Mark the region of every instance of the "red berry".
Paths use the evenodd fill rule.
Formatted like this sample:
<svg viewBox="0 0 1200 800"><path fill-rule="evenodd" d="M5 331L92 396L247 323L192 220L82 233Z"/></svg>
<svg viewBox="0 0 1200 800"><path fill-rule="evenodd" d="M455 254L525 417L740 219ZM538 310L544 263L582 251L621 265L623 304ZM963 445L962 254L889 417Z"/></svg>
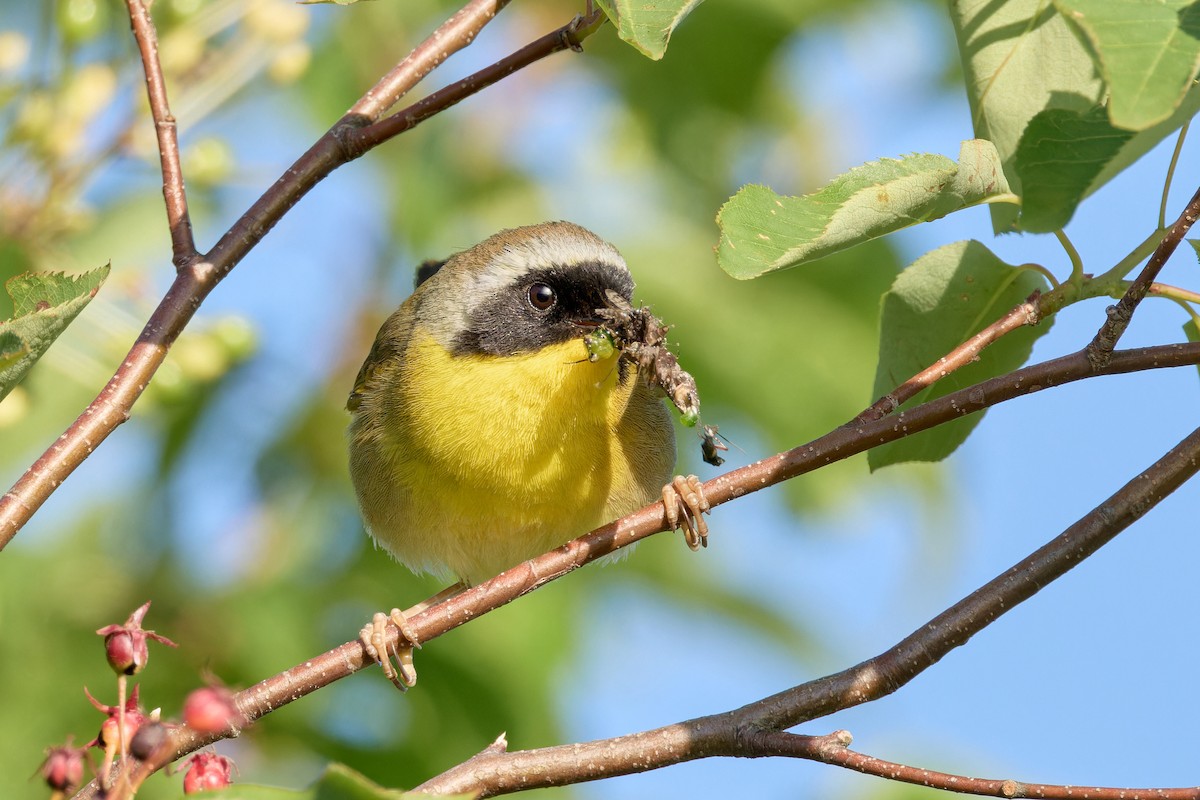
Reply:
<svg viewBox="0 0 1200 800"><path fill-rule="evenodd" d="M40 770L45 781L51 789L65 794L74 792L82 782L85 748L71 747L69 739L66 745L50 748Z"/></svg>
<svg viewBox="0 0 1200 800"><path fill-rule="evenodd" d="M117 674L132 675L142 670L148 661L147 639L150 638L172 647L178 646L169 639L154 632L142 629L141 624L150 606L149 601L132 613L123 625L109 625L97 630L97 634L105 637L106 656L110 665Z"/></svg>
<svg viewBox="0 0 1200 800"><path fill-rule="evenodd" d="M188 770L184 778L184 794L190 794L206 790L223 788L232 784L231 773L232 763L225 757L213 752L201 752L191 757L188 762Z"/></svg>
<svg viewBox="0 0 1200 800"><path fill-rule="evenodd" d="M190 728L203 733L215 733L227 731L231 728L241 728L245 723L244 717L237 708L232 693L227 688L210 686L194 690L186 699L183 708L184 721Z"/></svg>

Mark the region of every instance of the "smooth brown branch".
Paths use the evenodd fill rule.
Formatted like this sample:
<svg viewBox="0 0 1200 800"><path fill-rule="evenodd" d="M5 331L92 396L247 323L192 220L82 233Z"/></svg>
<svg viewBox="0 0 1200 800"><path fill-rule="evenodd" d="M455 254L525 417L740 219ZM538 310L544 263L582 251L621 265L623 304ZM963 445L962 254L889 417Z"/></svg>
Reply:
<svg viewBox="0 0 1200 800"><path fill-rule="evenodd" d="M450 56L471 44L480 32L511 0L471 0L424 40L404 59L381 79L349 109L346 116L364 119L368 124L377 121L406 94Z"/></svg>
<svg viewBox="0 0 1200 800"><path fill-rule="evenodd" d="M149 105L156 132L163 179L163 192L171 238L174 264L180 269L198 256L193 235L180 160L176 120L170 110L162 68L159 60L157 35L150 12L143 0L126 0L132 31L139 50L146 82Z"/></svg>
<svg viewBox="0 0 1200 800"><path fill-rule="evenodd" d="M413 127L429 117L441 112L509 75L555 53L565 50L581 51L583 41L598 29L605 19L601 11L596 11L586 17L577 17L569 23L535 40L503 59L433 93L419 101L369 126L346 131L342 142L352 152L365 151Z"/></svg>
<svg viewBox="0 0 1200 800"><path fill-rule="evenodd" d="M893 412L907 401L953 372L977 360L984 349L1005 335L1022 327L1036 325L1041 319L1040 293L1036 293L1012 309L1001 318L983 329L941 358L937 362L910 378L891 392L882 397L847 424L852 425L881 418Z"/></svg>
<svg viewBox="0 0 1200 800"><path fill-rule="evenodd" d="M193 260L177 272L176 278L113 377L71 426L40 456L0 500L0 549L4 548L64 480L78 467L111 432L128 418L132 406L153 377L169 349L210 291L312 187L343 163L363 153L347 151L340 138L345 132L371 123L392 106L409 87L454 52L465 47L507 2L475 0L452 18L381 81L277 180L204 257Z"/></svg>
<svg viewBox="0 0 1200 800"><path fill-rule="evenodd" d="M1087 348L1087 353L1090 361L1097 369L1105 363L1128 326L1137 307L1148 292L1158 274L1200 215L1200 189L1198 189L1170 229L1166 232L1139 275L1130 285L1117 304L1106 309L1106 319Z"/></svg>
<svg viewBox="0 0 1200 800"><path fill-rule="evenodd" d="M1025 368L958 391L900 413L853 428L840 428L806 445L725 474L705 484L706 495L715 506L890 441L910 435L1013 398L1097 375L1081 350L1074 354ZM661 503L655 503L434 605L408 619L415 633L424 644L596 559L653 534L670 529ZM249 722L375 663L357 639L308 660L236 694L234 701L240 714ZM880 684L871 677L890 674L887 681L907 680L894 660L886 660L878 664L872 662L792 691L807 692L811 701L780 695L733 713L748 715L748 726L761 729L773 713L795 714L806 702L825 710L871 699L866 692L881 692ZM1184 343L1117 352L1099 374L1104 375L1200 364L1200 343ZM649 746L663 746L667 763L714 754L687 746L691 722L635 736ZM144 765L145 775L218 739L221 735L203 735L182 727L173 731L160 763ZM974 631L952 630L955 647ZM395 629L388 629L388 646L394 645ZM975 624L986 625L989 620L975 617ZM919 655L928 661L933 650Z"/></svg>
<svg viewBox="0 0 1200 800"><path fill-rule="evenodd" d="M905 783L953 792L982 796L1008 798L1040 798L1044 800L1149 800L1200 800L1200 787L1172 788L1130 788L1059 785L1023 782L1010 779L985 779L947 773L886 761L849 749L851 737L845 730L822 736L807 736L782 732L763 732L755 737L755 744L775 755L797 757L843 767L865 774Z"/></svg>

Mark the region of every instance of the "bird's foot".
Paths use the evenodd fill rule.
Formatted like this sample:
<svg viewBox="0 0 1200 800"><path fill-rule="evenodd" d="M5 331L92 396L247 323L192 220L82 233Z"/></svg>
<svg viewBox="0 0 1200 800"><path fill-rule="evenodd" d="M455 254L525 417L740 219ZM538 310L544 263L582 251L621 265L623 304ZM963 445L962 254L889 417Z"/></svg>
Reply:
<svg viewBox="0 0 1200 800"><path fill-rule="evenodd" d="M367 652L383 669L385 675L402 692L415 685L417 676L413 662L413 649L421 646L404 612L394 607L389 614L375 613L371 622L361 628L359 638ZM399 629L400 639L390 649L387 644L386 634L389 621Z"/></svg>
<svg viewBox="0 0 1200 800"><path fill-rule="evenodd" d="M672 528L682 530L686 544L694 551L707 546L708 525L702 514L710 510L710 504L704 494L702 483L696 475L676 477L662 488L662 497L668 521Z"/></svg>

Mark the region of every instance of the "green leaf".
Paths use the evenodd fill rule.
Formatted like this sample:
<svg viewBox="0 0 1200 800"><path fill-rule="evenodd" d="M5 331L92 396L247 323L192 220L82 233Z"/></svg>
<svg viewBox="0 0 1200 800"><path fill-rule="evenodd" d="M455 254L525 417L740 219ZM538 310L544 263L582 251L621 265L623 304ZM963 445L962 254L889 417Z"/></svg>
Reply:
<svg viewBox="0 0 1200 800"><path fill-rule="evenodd" d="M12 332L4 329L0 325L0 374L12 367L22 359L28 352L28 347L22 339Z"/></svg>
<svg viewBox="0 0 1200 800"><path fill-rule="evenodd" d="M1190 86L1200 59L1200 10L1192 0L1054 0L1055 5L1065 18L1079 27L1095 51L1097 63L1109 88L1108 114L1113 125L1130 130L1141 130L1166 119L1180 106Z"/></svg>
<svg viewBox="0 0 1200 800"><path fill-rule="evenodd" d="M1042 274L1007 265L976 240L952 243L924 255L901 273L882 300L879 358L872 398L880 397L932 364L1035 292L1048 286ZM1035 340L1050 330L1048 320L1035 327L1024 327L1009 333L982 351L978 361L953 372L909 401L906 408L1012 370L1026 362ZM913 461L939 461L959 447L983 416L977 413L873 449L867 455L871 470L891 464Z"/></svg>
<svg viewBox="0 0 1200 800"><path fill-rule="evenodd" d="M407 795L403 791L378 786L361 774L343 765L334 763L327 767L323 775L307 789L297 790L235 783L225 788L198 793L190 796L199 800L203 798L219 798L223 800L399 800Z"/></svg>
<svg viewBox="0 0 1200 800"><path fill-rule="evenodd" d="M111 267L107 265L75 277L54 273L24 273L14 277L5 284L15 309L13 318L0 324L0 398L5 397L90 301L109 273Z"/></svg>
<svg viewBox="0 0 1200 800"><path fill-rule="evenodd" d="M1192 247L1197 257L1197 260L1200 261L1200 240L1194 239L1185 239Z"/></svg>
<svg viewBox="0 0 1200 800"><path fill-rule="evenodd" d="M651 59L658 60L664 56L670 38L674 30L682 21L703 0L596 0L599 6L616 27L620 38Z"/></svg>
<svg viewBox="0 0 1200 800"><path fill-rule="evenodd" d="M1200 320L1196 317L1192 317L1182 325L1183 332L1188 342L1200 342ZM1200 370L1200 364L1198 364L1196 369Z"/></svg>
<svg viewBox="0 0 1200 800"><path fill-rule="evenodd" d="M1037 115L1056 110L1070 112L1090 121L1092 111L1105 107L1109 92L1096 61L1106 56L1096 53L1076 25L1043 0L958 0L951 4L951 16L956 31L976 136L994 141L1013 192L1025 198L1024 178L1016 168L1017 155L1028 126ZM1175 105L1175 110L1165 119L1134 134L1115 151L1107 153L1085 187L1073 187L1072 209L1200 111L1200 87L1194 86ZM1016 207L996 203L990 208L995 232L1019 230L1024 223ZM1083 131L1088 136L1106 140L1115 129L1109 120ZM1194 30L1189 13L1180 17L1180 31ZM1128 0L1113 0L1105 6L1134 5ZM1036 222L1041 215L1036 212L1030 221ZM1128 95L1129 88L1122 86L1120 92Z"/></svg>
<svg viewBox="0 0 1200 800"><path fill-rule="evenodd" d="M882 159L852 169L817 192L800 197L781 197L765 186L744 187L722 207L717 218L721 231L717 257L722 268L736 279L749 279L772 271L793 267L918 223L929 221L1009 192L995 148L984 139L963 142L958 163L936 154L916 154L897 159Z"/></svg>
<svg viewBox="0 0 1200 800"><path fill-rule="evenodd" d="M1020 229L1031 232L1052 232L1065 226L1105 165L1113 159L1134 134L1111 125L1103 108L1097 107L1085 113L1064 109L1047 109L1034 116L1019 142L1015 160L1015 169L1023 186L1023 197L1020 216Z"/></svg>

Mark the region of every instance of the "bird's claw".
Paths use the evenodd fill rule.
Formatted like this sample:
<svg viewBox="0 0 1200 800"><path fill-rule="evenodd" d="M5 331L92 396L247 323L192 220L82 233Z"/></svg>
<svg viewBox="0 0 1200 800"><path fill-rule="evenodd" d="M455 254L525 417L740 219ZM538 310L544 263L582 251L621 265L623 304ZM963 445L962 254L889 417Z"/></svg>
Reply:
<svg viewBox="0 0 1200 800"><path fill-rule="evenodd" d="M694 551L707 546L708 525L702 514L709 511L711 506L704 493L702 483L696 475L680 476L676 477L662 488L662 496L667 518L672 529L681 529L688 547Z"/></svg>
<svg viewBox="0 0 1200 800"><path fill-rule="evenodd" d="M417 676L413 662L414 648L420 648L418 639L405 614L395 607L389 614L375 613L371 622L361 628L359 638L367 652L381 667L388 678L401 692L415 685ZM399 629L400 638L393 647L388 648L386 634L389 621Z"/></svg>

